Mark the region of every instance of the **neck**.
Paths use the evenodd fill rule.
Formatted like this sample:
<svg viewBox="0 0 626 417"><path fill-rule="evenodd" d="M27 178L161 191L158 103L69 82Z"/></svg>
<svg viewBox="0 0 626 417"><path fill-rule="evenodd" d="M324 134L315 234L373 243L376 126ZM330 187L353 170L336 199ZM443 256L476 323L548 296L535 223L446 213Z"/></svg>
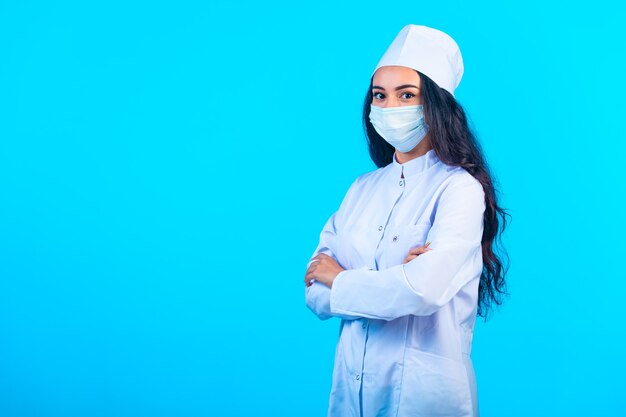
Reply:
<svg viewBox="0 0 626 417"><path fill-rule="evenodd" d="M427 152L432 149L428 136L426 136L415 148L408 152L401 152L396 149L395 151L396 159L401 164L423 155Z"/></svg>

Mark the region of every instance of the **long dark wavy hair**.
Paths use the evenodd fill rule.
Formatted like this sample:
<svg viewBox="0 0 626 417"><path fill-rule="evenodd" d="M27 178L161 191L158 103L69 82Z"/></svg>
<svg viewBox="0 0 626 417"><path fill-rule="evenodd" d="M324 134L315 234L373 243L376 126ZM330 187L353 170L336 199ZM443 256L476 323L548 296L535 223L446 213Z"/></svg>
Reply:
<svg viewBox="0 0 626 417"><path fill-rule="evenodd" d="M417 70L421 80L421 91L423 100L425 121L429 126L430 141L435 153L440 160L447 165L463 167L482 184L485 194L486 209L484 215L484 229L482 239L483 270L480 278L477 314L486 319L494 304L501 305L503 295L508 295L504 278L509 268L509 256L502 245L501 236L507 225L506 217L511 217L507 211L498 205L497 192L479 143L469 126L464 109L448 91L440 87L431 79ZM363 108L363 124L368 142L370 157L378 168L391 164L395 149L378 134L369 120L370 106L373 99L372 82L370 82ZM501 258L502 254L507 259L505 264Z"/></svg>

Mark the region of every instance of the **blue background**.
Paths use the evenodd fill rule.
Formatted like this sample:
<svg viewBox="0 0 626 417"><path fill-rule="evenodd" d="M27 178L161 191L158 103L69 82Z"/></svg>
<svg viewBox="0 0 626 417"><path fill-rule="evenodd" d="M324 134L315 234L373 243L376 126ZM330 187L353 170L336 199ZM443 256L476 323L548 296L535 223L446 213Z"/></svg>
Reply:
<svg viewBox="0 0 626 417"><path fill-rule="evenodd" d="M623 8L601 1L579 4L568 2L318 2L300 4L277 2L132 2L110 1L36 3L2 0L0 7L0 416L325 416L339 319L321 322L305 307L303 276L322 227L356 176L375 168L368 155L361 127L361 107L373 68L399 30L407 23L425 24L448 32L461 46L466 70L456 96L471 118L513 220L503 237L512 261L508 278L511 297L487 323L477 322L473 350L482 416L616 415L624 411L624 307L623 238L626 231L623 213L624 107Z"/></svg>

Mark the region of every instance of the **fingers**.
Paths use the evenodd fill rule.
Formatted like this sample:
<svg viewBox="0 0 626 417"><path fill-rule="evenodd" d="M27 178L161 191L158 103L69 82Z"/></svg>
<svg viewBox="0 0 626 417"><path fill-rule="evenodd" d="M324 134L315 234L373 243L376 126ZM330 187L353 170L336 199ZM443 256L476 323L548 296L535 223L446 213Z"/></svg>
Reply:
<svg viewBox="0 0 626 417"><path fill-rule="evenodd" d="M314 277L314 272L317 266L318 263L319 265L319 260L315 260L310 263L310 264L305 274L304 281L307 286L311 286L310 280L315 278Z"/></svg>
<svg viewBox="0 0 626 417"><path fill-rule="evenodd" d="M316 262L311 262L309 266L306 271L304 278L304 282L307 287L310 286L311 275L314 265L312 265Z"/></svg>
<svg viewBox="0 0 626 417"><path fill-rule="evenodd" d="M416 258L419 255L411 255L407 256L403 262L403 263L407 263Z"/></svg>
<svg viewBox="0 0 626 417"><path fill-rule="evenodd" d="M319 254L311 259L304 278L304 282L307 287L311 286L312 284L311 280L315 279L313 275L313 272L317 266L321 261L320 257L321 258L328 255L323 254Z"/></svg>
<svg viewBox="0 0 626 417"><path fill-rule="evenodd" d="M425 253L433 249L426 247L426 245L422 245L424 246L417 247L412 249L410 249L409 254L417 255Z"/></svg>
<svg viewBox="0 0 626 417"><path fill-rule="evenodd" d="M409 254L415 255L419 255L427 252L431 250L430 249L424 248L414 248L409 251Z"/></svg>
<svg viewBox="0 0 626 417"><path fill-rule="evenodd" d="M305 285L308 287L312 285L312 283L311 281L315 279L312 273L313 272L308 272L305 274L304 281Z"/></svg>
<svg viewBox="0 0 626 417"><path fill-rule="evenodd" d="M407 263L414 259L418 256L432 250L432 249L427 247L432 243L429 241L424 245L410 249L409 253L403 262L403 263Z"/></svg>
<svg viewBox="0 0 626 417"><path fill-rule="evenodd" d="M307 270L307 272L311 270L311 268L312 268L321 262L321 260L320 259L312 258L308 265Z"/></svg>
<svg viewBox="0 0 626 417"><path fill-rule="evenodd" d="M309 263L308 269L309 268L315 264L319 263L322 261L319 259L313 258Z"/></svg>

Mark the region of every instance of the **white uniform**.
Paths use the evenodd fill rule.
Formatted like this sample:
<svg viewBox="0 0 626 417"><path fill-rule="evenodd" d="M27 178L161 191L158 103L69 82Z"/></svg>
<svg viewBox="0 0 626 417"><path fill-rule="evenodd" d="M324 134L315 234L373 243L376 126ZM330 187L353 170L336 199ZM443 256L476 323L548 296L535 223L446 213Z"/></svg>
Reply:
<svg viewBox="0 0 626 417"><path fill-rule="evenodd" d="M463 168L449 166L440 161L432 149L425 154L400 165L395 158L389 165L361 175L352 183L338 210L330 216L320 235L320 241L312 256L324 253L336 259L345 270L338 274L331 289L318 281L305 289L306 304L322 321L331 317L341 318L339 339L337 343L328 412L329 417L393 417L478 416L477 390L470 354L477 310L478 288L483 265L481 243L485 205L483 188L480 183ZM422 245L431 240L430 250L406 264L402 263L411 248Z"/></svg>

